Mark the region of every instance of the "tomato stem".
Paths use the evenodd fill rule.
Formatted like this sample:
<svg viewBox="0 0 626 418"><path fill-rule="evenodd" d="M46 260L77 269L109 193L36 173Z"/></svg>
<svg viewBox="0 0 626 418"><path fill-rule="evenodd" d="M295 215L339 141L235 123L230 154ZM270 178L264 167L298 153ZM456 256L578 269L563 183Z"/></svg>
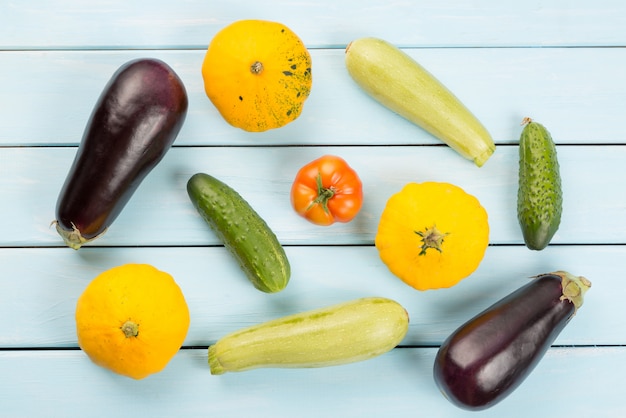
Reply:
<svg viewBox="0 0 626 418"><path fill-rule="evenodd" d="M431 228L426 227L424 231L415 231L415 233L421 237L422 243L421 250L419 255L425 255L428 248L433 248L442 254L442 247L445 237L450 233L441 233L434 224Z"/></svg>
<svg viewBox="0 0 626 418"><path fill-rule="evenodd" d="M317 178L316 176L317 194L318 194L315 200L307 207L307 211L311 209L315 204L319 204L323 206L322 207L325 213L329 213L328 205L328 201L334 196L335 192L334 188L325 188L322 183L322 178L321 173L318 173Z"/></svg>

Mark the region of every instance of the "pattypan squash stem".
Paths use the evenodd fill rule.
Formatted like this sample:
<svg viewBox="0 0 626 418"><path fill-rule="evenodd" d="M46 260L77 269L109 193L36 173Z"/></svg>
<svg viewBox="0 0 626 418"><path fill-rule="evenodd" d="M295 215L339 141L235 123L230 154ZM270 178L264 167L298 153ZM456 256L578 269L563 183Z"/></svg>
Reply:
<svg viewBox="0 0 626 418"><path fill-rule="evenodd" d="M256 61L251 65L250 70L252 74L257 75L261 74L263 72L264 68L263 64L259 61Z"/></svg>
<svg viewBox="0 0 626 418"><path fill-rule="evenodd" d="M138 328L138 324L130 320L128 320L122 325L121 329L127 338L133 337L137 337L139 333Z"/></svg>
<svg viewBox="0 0 626 418"><path fill-rule="evenodd" d="M317 190L318 195L316 198L309 206L306 210L310 210L315 204L321 204L325 213L329 213L328 205L328 201L334 196L335 192L332 187L330 188L325 188L322 183L322 177L320 172L316 178Z"/></svg>
<svg viewBox="0 0 626 418"><path fill-rule="evenodd" d="M415 233L421 237L423 243L419 255L425 255L428 248L432 248L442 253L442 247L445 237L450 233L441 233L434 224L431 228L426 227L424 231L415 231Z"/></svg>

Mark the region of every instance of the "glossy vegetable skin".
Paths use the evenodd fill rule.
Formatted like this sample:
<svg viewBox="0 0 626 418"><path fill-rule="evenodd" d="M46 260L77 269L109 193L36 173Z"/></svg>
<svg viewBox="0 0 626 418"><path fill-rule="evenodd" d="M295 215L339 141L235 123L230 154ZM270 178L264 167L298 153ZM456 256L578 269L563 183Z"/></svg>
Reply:
<svg viewBox="0 0 626 418"><path fill-rule="evenodd" d="M291 272L289 261L283 248L274 233L264 220L238 192L218 179L205 173L197 173L188 180L187 187L188 195L194 206L202 217L238 262L250 282L258 289L267 293L274 293L283 290L288 284Z"/></svg>
<svg viewBox="0 0 626 418"><path fill-rule="evenodd" d="M258 368L302 368L327 367L367 360L385 353L397 346L405 336L408 330L409 321L408 312L398 303L390 299L379 297L367 297L280 318L236 331L222 338L209 347L209 366L212 374L243 371Z"/></svg>
<svg viewBox="0 0 626 418"><path fill-rule="evenodd" d="M56 207L56 229L69 247L76 249L101 235L115 220L145 177L163 158L176 138L186 117L188 102L186 90L180 78L166 63L155 59L137 59L122 65L114 74L102 92L94 108L85 130L75 158L59 196Z"/></svg>
<svg viewBox="0 0 626 418"><path fill-rule="evenodd" d="M291 190L291 202L294 209L297 213L314 224L325 226L338 222L349 222L358 214L362 206L363 200L362 182L355 170L351 168L345 160L337 156L331 155L325 155L301 167L296 175Z"/></svg>
<svg viewBox="0 0 626 418"><path fill-rule="evenodd" d="M582 304L584 295L592 283L583 277L576 277L564 271L538 275L532 281L488 308L457 329L442 345L437 354L434 366L434 378L442 393L454 404L464 409L479 410L488 408L501 401L520 385L533 369Z"/></svg>

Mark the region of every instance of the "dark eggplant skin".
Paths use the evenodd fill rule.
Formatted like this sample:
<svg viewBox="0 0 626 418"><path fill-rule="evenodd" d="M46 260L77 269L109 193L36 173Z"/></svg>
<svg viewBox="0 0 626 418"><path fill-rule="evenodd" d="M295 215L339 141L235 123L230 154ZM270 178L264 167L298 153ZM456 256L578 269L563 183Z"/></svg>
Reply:
<svg viewBox="0 0 626 418"><path fill-rule="evenodd" d="M184 84L175 72L165 63L157 59L143 58L126 62L113 74L97 101L87 124L73 163L58 197L56 208L56 229L69 247L76 249L100 236L115 220L145 177L163 158L175 140L184 122L188 106L188 98Z"/></svg>
<svg viewBox="0 0 626 418"><path fill-rule="evenodd" d="M470 410L481 410L493 406L514 391L531 372L582 304L584 294L591 285L587 278L574 276L566 272L560 271L536 276L530 282L494 304L461 326L447 338L439 349L435 360L433 373L436 384L447 399L460 408Z"/></svg>

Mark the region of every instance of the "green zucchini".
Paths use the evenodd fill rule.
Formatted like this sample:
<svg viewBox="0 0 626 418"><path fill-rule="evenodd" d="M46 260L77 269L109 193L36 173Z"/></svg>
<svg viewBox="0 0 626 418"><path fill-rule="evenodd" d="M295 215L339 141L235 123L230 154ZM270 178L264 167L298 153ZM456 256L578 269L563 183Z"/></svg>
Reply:
<svg viewBox="0 0 626 418"><path fill-rule="evenodd" d="M276 236L266 223L239 193L221 181L207 174L197 173L188 180L187 189L190 199L200 214L223 243L226 248L232 253L251 282L258 289L267 293L274 293L282 290L287 286L290 276L290 265L284 250Z"/></svg>
<svg viewBox="0 0 626 418"><path fill-rule="evenodd" d="M378 297L368 297L338 304L273 320L234 332L219 340L208 348L208 358L211 374L217 375L227 372L235 372L258 368L308 368L332 366L370 359L389 351L398 345L407 333L409 320L406 310L398 303L389 299Z"/></svg>
<svg viewBox="0 0 626 418"><path fill-rule="evenodd" d="M345 65L350 75L362 89L383 105L422 128L448 145L464 157L472 161L479 167L483 165L495 151L495 144L489 133L477 118L460 102L458 98L430 73L408 55L393 45L383 40L374 38L361 38L351 42L346 49Z"/></svg>
<svg viewBox="0 0 626 418"><path fill-rule="evenodd" d="M559 227L562 213L562 199L561 180L556 148L549 131L542 125L533 121L529 118L525 118L523 122L524 127L521 134L519 144L519 182L517 208L518 218L526 246L533 250L542 250L548 245Z"/></svg>

